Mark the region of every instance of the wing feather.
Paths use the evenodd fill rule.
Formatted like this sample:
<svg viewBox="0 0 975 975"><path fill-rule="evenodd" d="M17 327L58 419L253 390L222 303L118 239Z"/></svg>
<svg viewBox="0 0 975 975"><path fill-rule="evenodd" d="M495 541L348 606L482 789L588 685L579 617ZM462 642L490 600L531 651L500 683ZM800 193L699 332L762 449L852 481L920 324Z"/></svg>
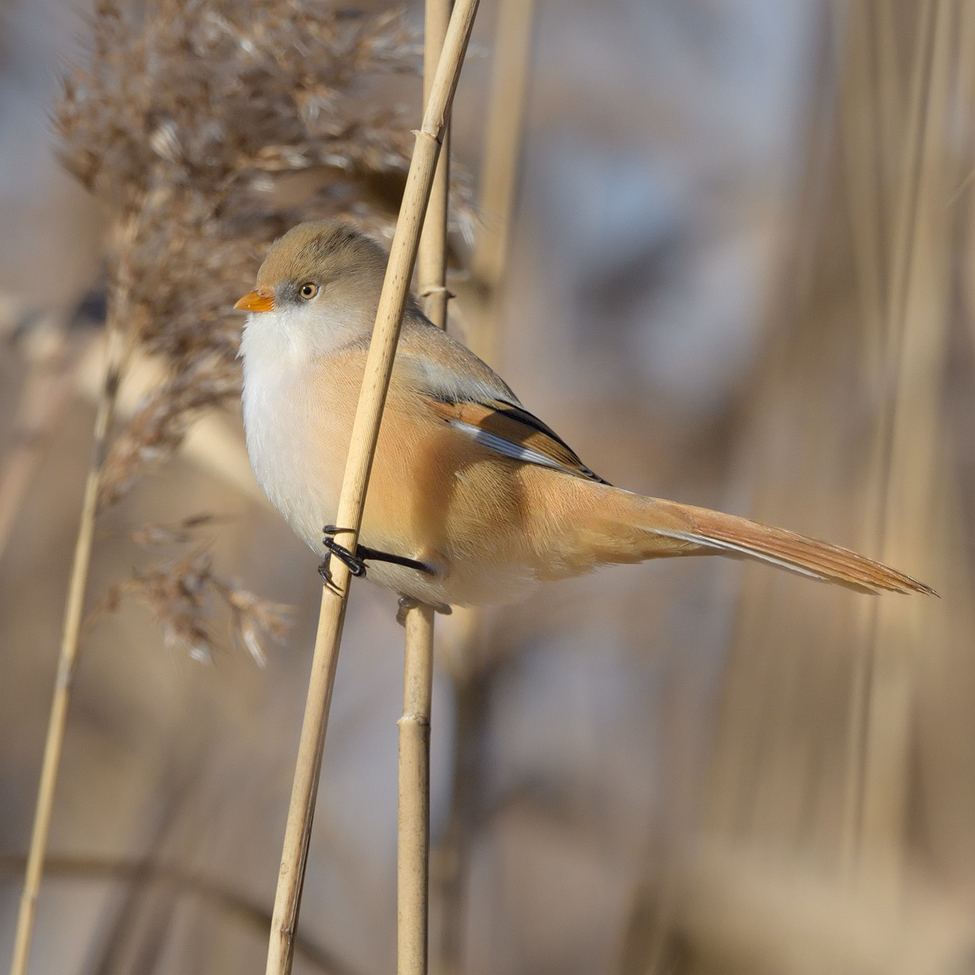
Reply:
<svg viewBox="0 0 975 975"><path fill-rule="evenodd" d="M499 399L455 402L431 398L428 403L432 411L455 429L471 437L477 442L503 456L520 461L548 467L601 483L607 483L582 463L576 454L545 424L518 404Z"/></svg>
<svg viewBox="0 0 975 975"><path fill-rule="evenodd" d="M546 467L600 483L607 483L588 468L554 431L522 406L515 395L497 374L465 347L434 326L415 310L405 318L396 362L399 369L436 416L489 450L514 460Z"/></svg>

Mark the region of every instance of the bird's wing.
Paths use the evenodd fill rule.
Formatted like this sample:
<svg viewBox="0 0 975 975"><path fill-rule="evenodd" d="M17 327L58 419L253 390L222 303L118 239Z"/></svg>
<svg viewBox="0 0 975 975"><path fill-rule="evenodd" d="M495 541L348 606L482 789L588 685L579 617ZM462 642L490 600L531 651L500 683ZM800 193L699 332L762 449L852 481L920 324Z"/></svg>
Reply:
<svg viewBox="0 0 975 975"><path fill-rule="evenodd" d="M553 430L524 408L515 395L499 376L468 349L416 314L405 321L397 358L401 374L414 388L434 415L486 448L511 459L554 469L601 483L607 483L583 464L579 458Z"/></svg>
<svg viewBox="0 0 975 975"><path fill-rule="evenodd" d="M432 397L427 400L428 407L452 427L487 448L501 455L521 462L544 466L601 483L607 483L582 463L578 456L546 425L518 404L498 399L483 401L450 401Z"/></svg>

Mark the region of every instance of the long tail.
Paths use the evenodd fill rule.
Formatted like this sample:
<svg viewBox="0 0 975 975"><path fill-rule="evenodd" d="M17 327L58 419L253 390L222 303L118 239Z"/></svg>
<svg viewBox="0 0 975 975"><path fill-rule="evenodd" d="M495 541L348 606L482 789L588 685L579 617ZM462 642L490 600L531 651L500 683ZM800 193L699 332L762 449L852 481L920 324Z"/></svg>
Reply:
<svg viewBox="0 0 975 975"><path fill-rule="evenodd" d="M600 485L593 485L597 509L593 518L586 518L576 542L600 563L634 562L657 557L715 554L761 561L813 579L841 585L854 590L875 594L884 591L937 594L932 588L907 575L848 549L740 517L664 500L644 497Z"/></svg>

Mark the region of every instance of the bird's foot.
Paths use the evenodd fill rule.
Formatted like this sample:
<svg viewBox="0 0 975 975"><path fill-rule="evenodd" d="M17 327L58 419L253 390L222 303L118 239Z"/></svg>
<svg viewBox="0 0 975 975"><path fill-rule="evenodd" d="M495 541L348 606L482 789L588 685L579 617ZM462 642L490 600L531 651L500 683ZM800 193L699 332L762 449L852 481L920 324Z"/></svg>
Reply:
<svg viewBox="0 0 975 975"><path fill-rule="evenodd" d="M405 627L406 623L406 616L409 610L422 605L422 601L410 596L400 595L398 602L398 606L396 620L398 624ZM451 615L453 609L447 604L439 603L431 604L435 612L444 615Z"/></svg>
<svg viewBox="0 0 975 975"><path fill-rule="evenodd" d="M436 570L429 564L403 556L397 555L357 544L354 557L348 549L338 545L334 540L334 535L350 529L341 529L330 524L323 527L323 545L349 567L351 572L357 576L365 576L365 561L379 561L410 568L431 576L436 574ZM361 568L361 572L357 572L348 559L352 560Z"/></svg>
<svg viewBox="0 0 975 975"><path fill-rule="evenodd" d="M334 535L348 529L341 529L333 525L326 525L323 529L323 545L329 553L325 560L318 567L319 573L325 581L325 585L334 592L339 593L338 587L334 583L330 568L330 562L333 555L345 565L353 576L361 578L366 576L366 567L363 559L359 554L359 545L355 554L347 548L337 543L334 539Z"/></svg>
<svg viewBox="0 0 975 975"><path fill-rule="evenodd" d="M401 595L398 601L398 605L396 617L396 622L401 626L405 627L406 623L406 618L408 611L420 605L420 601L411 596Z"/></svg>
<svg viewBox="0 0 975 975"><path fill-rule="evenodd" d="M374 549L358 544L354 554L347 548L338 544L334 539L334 535L350 529L341 529L333 525L325 525L323 529L323 545L329 554L319 567L319 572L328 587L335 592L339 591L333 582L329 566L333 555L346 565L352 575L360 578L366 576L366 560L384 562L409 568L431 576L435 575L436 571L432 566L420 561ZM450 613L450 607L440 603L435 608L439 613ZM403 615L409 607L405 607L400 611Z"/></svg>
<svg viewBox="0 0 975 975"><path fill-rule="evenodd" d="M365 552L370 551L357 544L355 555L347 548L339 544L334 540L334 536L341 532L348 532L352 529L343 529L333 525L325 525L323 529L323 545L330 554L338 558L349 570L354 577L366 577L366 568L364 561L366 557Z"/></svg>
<svg viewBox="0 0 975 975"><path fill-rule="evenodd" d="M334 582L330 569L330 561L331 555L321 562L318 567L318 572L324 581L325 587L335 594L341 596L342 592Z"/></svg>

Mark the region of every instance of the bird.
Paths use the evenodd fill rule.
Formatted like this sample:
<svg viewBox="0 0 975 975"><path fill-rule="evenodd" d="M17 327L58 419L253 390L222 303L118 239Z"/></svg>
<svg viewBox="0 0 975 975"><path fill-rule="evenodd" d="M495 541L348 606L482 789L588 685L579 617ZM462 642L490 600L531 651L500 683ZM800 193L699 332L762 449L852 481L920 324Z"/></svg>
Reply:
<svg viewBox="0 0 975 975"><path fill-rule="evenodd" d="M423 315L414 296L408 295L355 552L336 543L339 497L366 358L388 261L386 249L358 229L336 219L300 223L273 243L257 275L255 288L238 300L235 307L248 313L238 353L243 363L242 408L246 442L253 471L263 490L300 538L325 559L319 568L328 583L330 557L342 558L352 572L395 591L406 604L425 603L445 613L453 606L472 606L518 600L541 582L582 575L605 565L691 555L720 555L757 561L864 593L935 591L920 581L848 549L734 515L634 493L613 486L588 468L554 430L527 410L506 383L483 361Z"/></svg>

